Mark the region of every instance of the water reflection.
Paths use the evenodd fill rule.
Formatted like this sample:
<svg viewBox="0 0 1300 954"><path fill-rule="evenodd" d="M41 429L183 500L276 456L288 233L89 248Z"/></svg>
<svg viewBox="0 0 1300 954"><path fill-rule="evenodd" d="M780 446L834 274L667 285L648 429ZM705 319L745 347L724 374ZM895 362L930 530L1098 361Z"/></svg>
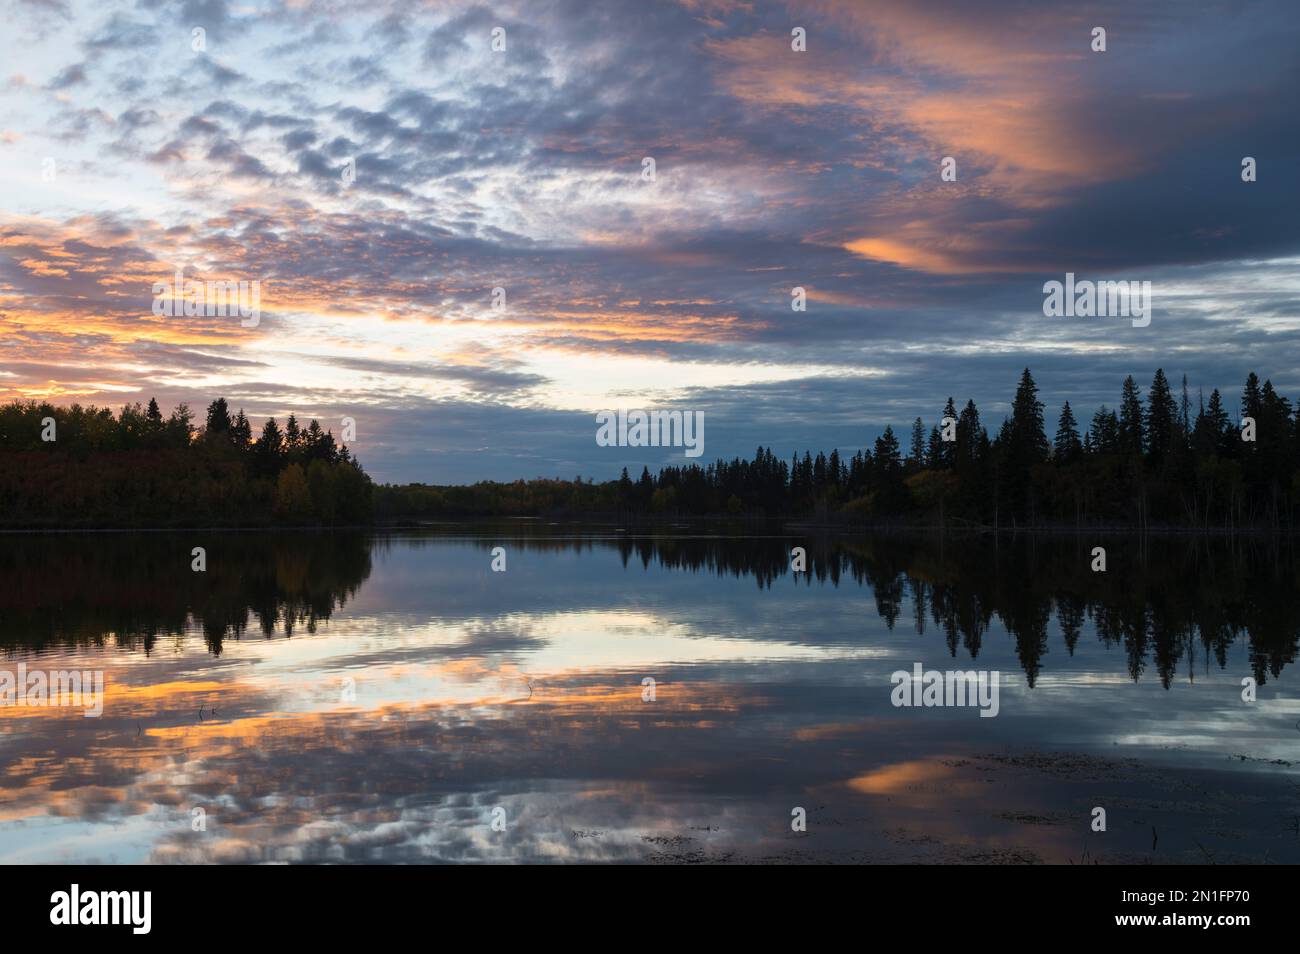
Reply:
<svg viewBox="0 0 1300 954"><path fill-rule="evenodd" d="M0 578L7 584L0 592L0 648L26 650L106 644L151 651L158 638L200 632L215 655L227 637L239 638L253 629L264 635L292 635L300 626L310 632L348 602L370 575L373 540L360 534L189 533L185 534L11 535L0 539ZM206 571L193 571L193 547L205 549Z"/></svg>
<svg viewBox="0 0 1300 954"><path fill-rule="evenodd" d="M722 538L597 534L553 536L497 529L481 535L192 535L15 537L0 541L0 568L14 584L0 595L0 663L105 669L108 696L100 720L57 709L0 707L0 857L10 861L593 860L1141 861L1295 861L1297 698L1292 669L1300 628L1295 554L1274 540L1109 539L1107 573L1090 571L1092 539ZM913 666L954 667L1003 671L1001 715L982 720L971 710L899 710L889 704L889 673ZM1105 838L1089 832L1090 808L1102 804L1112 818ZM789 549L807 547L810 574L790 575ZM1256 704L1242 703L1240 680L1253 674L1261 686ZM207 547L207 574L190 571L191 547ZM492 573L490 549L507 547L508 572ZM808 810L808 833L790 831L794 806ZM656 700L642 701L643 677L656 679ZM208 830L193 831L193 809L203 808ZM505 809L506 831L491 829L495 808Z"/></svg>

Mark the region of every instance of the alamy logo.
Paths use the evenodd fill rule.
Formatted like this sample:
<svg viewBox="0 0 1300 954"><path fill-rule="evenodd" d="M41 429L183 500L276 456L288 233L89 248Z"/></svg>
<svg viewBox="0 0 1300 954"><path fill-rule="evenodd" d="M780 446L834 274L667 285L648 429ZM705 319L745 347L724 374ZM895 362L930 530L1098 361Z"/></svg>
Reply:
<svg viewBox="0 0 1300 954"><path fill-rule="evenodd" d="M260 281L209 281L185 280L182 270L177 270L174 282L155 282L152 286L153 299L152 314L161 317L201 316L212 317L241 317L241 327L256 327L260 321Z"/></svg>
<svg viewBox="0 0 1300 954"><path fill-rule="evenodd" d="M1043 313L1048 317L1131 317L1133 327L1146 327L1151 323L1151 281L1108 281L1096 282L1089 280L1075 281L1074 272L1067 272L1065 282L1049 281L1043 285L1044 300Z"/></svg>
<svg viewBox="0 0 1300 954"><path fill-rule="evenodd" d="M595 416L598 427L596 438L597 446L660 447L685 447L685 457L694 458L703 455L704 439L703 412L623 410L616 411L600 411Z"/></svg>
<svg viewBox="0 0 1300 954"><path fill-rule="evenodd" d="M999 711L1000 671L924 671L921 663L915 663L911 673L903 670L895 671L891 677L891 702L896 707L955 707L976 706L980 707L980 717L996 717Z"/></svg>
<svg viewBox="0 0 1300 954"><path fill-rule="evenodd" d="M151 927L151 891L89 891L82 893L78 884L73 883L70 892L59 891L52 894L50 898L51 903L50 922L55 925L132 925L134 935L149 934Z"/></svg>
<svg viewBox="0 0 1300 954"><path fill-rule="evenodd" d="M104 671L51 670L33 670L29 672L25 663L19 663L16 673L6 669L0 671L0 706L65 707L85 707L84 717L90 718L103 715Z"/></svg>

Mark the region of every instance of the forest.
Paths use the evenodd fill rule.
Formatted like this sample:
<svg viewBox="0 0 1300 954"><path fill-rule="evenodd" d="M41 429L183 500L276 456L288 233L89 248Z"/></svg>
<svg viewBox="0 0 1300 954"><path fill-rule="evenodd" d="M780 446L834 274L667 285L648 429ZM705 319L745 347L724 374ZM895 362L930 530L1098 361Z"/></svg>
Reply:
<svg viewBox="0 0 1300 954"><path fill-rule="evenodd" d="M156 401L125 406L117 416L108 408L16 401L0 406L0 526L15 528L225 527L358 525L371 521L373 484L356 459L313 419L305 428L290 414L283 429L271 417L254 440L251 424L242 410L232 415L224 397L211 402L201 424L184 403L164 417Z"/></svg>
<svg viewBox="0 0 1300 954"><path fill-rule="evenodd" d="M645 516L650 519L701 516L808 518L830 523L901 524L1004 529L1086 527L1234 529L1295 529L1300 501L1300 414L1269 382L1250 372L1234 416L1217 389L1191 397L1185 376L1177 393L1160 368L1145 393L1131 375L1123 382L1114 408L1103 404L1084 425L1065 401L1050 437L1036 382L1026 367L1015 390L1008 414L990 435L973 399L959 409L951 396L931 427L918 417L901 440L892 426L851 456L837 451L796 454L788 461L759 446L753 458L663 468L605 482L553 479L483 482L469 486L385 485L375 488L375 513L383 521L481 516Z"/></svg>
<svg viewBox="0 0 1300 954"><path fill-rule="evenodd" d="M255 438L243 410L232 413L224 397L212 401L201 423L184 404L164 417L156 401L111 409L17 401L0 406L0 527L33 528L216 526L332 526L480 517L529 516L676 519L695 517L810 519L818 522L1006 529L1095 527L1295 530L1300 513L1300 413L1267 381L1250 372L1233 414L1218 390L1192 398L1185 376L1177 392L1160 368L1144 393L1131 375L1123 382L1114 409L1103 404L1084 425L1066 401L1050 433L1037 385L1026 367L1003 420L992 435L972 398L959 408L951 396L931 425L918 417L904 434L906 447L893 427L853 453L805 451L786 460L761 446L751 458L674 465L602 482L545 478L455 486L421 484L375 486L349 450L313 419L305 428L290 414L284 427L269 418Z"/></svg>

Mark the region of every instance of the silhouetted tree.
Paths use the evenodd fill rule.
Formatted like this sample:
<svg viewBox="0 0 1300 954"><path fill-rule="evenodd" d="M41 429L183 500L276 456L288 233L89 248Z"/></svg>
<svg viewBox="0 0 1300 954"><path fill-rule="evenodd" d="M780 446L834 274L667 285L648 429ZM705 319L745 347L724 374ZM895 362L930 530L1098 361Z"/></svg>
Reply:
<svg viewBox="0 0 1300 954"><path fill-rule="evenodd" d="M1068 400L1063 403L1054 443L1054 457L1061 464L1071 464L1082 456L1083 449L1080 440L1076 422Z"/></svg>

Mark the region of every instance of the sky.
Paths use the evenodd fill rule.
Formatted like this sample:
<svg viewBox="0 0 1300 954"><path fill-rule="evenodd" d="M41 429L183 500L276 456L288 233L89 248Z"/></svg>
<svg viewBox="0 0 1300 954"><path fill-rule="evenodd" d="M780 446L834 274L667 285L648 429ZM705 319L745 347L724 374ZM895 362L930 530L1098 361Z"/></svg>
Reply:
<svg viewBox="0 0 1300 954"><path fill-rule="evenodd" d="M694 0L532 0L504 3L0 0L0 397L113 406L150 399L201 409L219 395L260 423L292 413L340 433L345 416L356 421L352 449L375 480L450 483L549 476L609 479L628 469L692 462L681 449L599 446L595 413L608 409L675 409L704 414L704 462L769 446L778 454L869 446L885 425L936 424L948 397L973 400L996 431L1024 366L1034 371L1051 431L1065 399L1084 422L1132 374L1145 389L1157 367L1198 394L1224 388L1232 409L1249 370L1300 399L1300 11L1292 1L1056 3L1033 0L874 0L783 3ZM1073 272L1078 280L1151 282L1152 320L1045 316L1043 284ZM259 282L260 317L156 315L154 287L180 270L194 279ZM794 287L806 291L806 310L792 308Z"/></svg>

